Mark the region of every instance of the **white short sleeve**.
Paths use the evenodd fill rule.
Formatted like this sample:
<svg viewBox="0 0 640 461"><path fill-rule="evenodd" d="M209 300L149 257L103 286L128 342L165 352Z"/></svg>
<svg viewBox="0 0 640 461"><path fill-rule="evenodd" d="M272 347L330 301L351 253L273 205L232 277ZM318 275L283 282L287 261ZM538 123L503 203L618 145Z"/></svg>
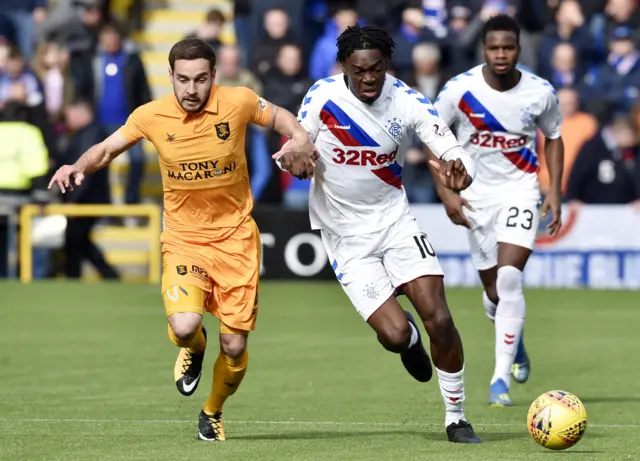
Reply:
<svg viewBox="0 0 640 461"><path fill-rule="evenodd" d="M438 112L427 98L415 90L407 91L408 121L408 125L413 129L420 139L431 151L435 155L440 158L449 150L456 147L460 147L460 144L450 129L448 124L440 117Z"/></svg>
<svg viewBox="0 0 640 461"><path fill-rule="evenodd" d="M321 126L320 112L326 99L324 88L327 85L322 85L322 81L320 81L311 86L304 98L298 113L297 119L299 122L311 136L313 141L315 142Z"/></svg>
<svg viewBox="0 0 640 461"><path fill-rule="evenodd" d="M453 92L450 87L451 83L447 83L440 92L434 103L434 106L440 117L449 127L454 126L457 120L458 111L452 99Z"/></svg>
<svg viewBox="0 0 640 461"><path fill-rule="evenodd" d="M550 87L546 94L543 110L538 119L537 123L539 128L547 139L558 139L561 135L562 117L559 106L557 94L554 88ZM546 86L551 84L546 84Z"/></svg>

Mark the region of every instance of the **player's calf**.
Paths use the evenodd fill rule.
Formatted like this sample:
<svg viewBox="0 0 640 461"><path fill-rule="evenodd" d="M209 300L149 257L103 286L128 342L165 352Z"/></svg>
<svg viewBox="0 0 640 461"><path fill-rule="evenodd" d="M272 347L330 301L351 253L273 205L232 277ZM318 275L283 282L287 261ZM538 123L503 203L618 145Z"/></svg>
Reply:
<svg viewBox="0 0 640 461"><path fill-rule="evenodd" d="M432 376L431 362L422 342L418 328L410 313L402 310L395 297L391 297L366 320L372 328L376 331L378 340L386 350L400 354L402 363L411 376L419 382L428 382Z"/></svg>
<svg viewBox="0 0 640 461"><path fill-rule="evenodd" d="M503 266L498 269L498 274L496 286L500 301L495 316L496 347L495 356L496 361L494 374L491 380L490 399L490 404L509 405L508 391L510 386L510 379L518 345L520 341L526 313L526 307L522 287L522 272L514 266Z"/></svg>
<svg viewBox="0 0 640 461"><path fill-rule="evenodd" d="M236 393L245 376L248 364L247 338L248 332L231 328L221 323L220 346L220 352L214 364L212 386L209 396L205 402L200 417L199 438L203 440L224 440L224 430L222 426L222 415L223 405L229 397Z"/></svg>
<svg viewBox="0 0 640 461"><path fill-rule="evenodd" d="M206 331L202 325L202 315L191 312L183 312L173 314L168 317L168 333L172 342L181 348L174 366L174 378L178 391L185 396L190 396L196 391L201 377L202 367L206 346Z"/></svg>

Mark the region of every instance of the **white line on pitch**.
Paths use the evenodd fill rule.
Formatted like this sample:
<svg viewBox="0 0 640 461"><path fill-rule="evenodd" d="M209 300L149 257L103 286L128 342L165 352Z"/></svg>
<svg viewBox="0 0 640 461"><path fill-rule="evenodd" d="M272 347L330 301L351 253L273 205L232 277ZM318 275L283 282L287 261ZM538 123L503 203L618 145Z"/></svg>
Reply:
<svg viewBox="0 0 640 461"><path fill-rule="evenodd" d="M402 427L406 426L419 427L427 427L442 426L442 423L388 422L339 421L273 421L251 420L225 420L225 423L235 424L256 425L295 425L318 426L371 426ZM53 418L0 418L0 422L22 422L45 423L106 423L125 424L129 423L138 424L176 424L195 423L195 420L134 420L112 419L75 419ZM520 428L525 427L524 424L504 423L480 423L472 421L473 424L479 427L507 427ZM589 424L588 427L599 428L640 428L640 424Z"/></svg>

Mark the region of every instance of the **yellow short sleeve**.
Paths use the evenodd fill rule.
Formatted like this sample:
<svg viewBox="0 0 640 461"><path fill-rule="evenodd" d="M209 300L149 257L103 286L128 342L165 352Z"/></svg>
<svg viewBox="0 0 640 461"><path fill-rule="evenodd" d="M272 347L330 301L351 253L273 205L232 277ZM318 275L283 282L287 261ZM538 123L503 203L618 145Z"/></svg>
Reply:
<svg viewBox="0 0 640 461"><path fill-rule="evenodd" d="M271 105L264 99L248 88L245 88L243 92L243 107L244 107L248 118L248 122L256 124L260 126L265 126L268 124L271 117Z"/></svg>
<svg viewBox="0 0 640 461"><path fill-rule="evenodd" d="M129 142L134 143L144 138L148 137L147 127L149 123L149 112L148 104L139 107L132 112L123 126L119 129L119 133Z"/></svg>

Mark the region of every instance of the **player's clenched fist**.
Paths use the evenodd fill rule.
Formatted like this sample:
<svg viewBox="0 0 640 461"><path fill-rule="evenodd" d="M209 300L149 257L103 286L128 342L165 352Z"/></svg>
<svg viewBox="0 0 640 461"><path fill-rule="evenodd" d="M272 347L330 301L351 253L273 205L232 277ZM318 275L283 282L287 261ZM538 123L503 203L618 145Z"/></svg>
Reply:
<svg viewBox="0 0 640 461"><path fill-rule="evenodd" d="M448 188L455 191L460 191L466 189L471 185L472 179L468 173L463 163L460 159L446 161L442 160L436 161L430 159L430 164L434 167L443 185Z"/></svg>
<svg viewBox="0 0 640 461"><path fill-rule="evenodd" d="M64 165L56 171L48 186L50 190L54 183L57 184L63 194L68 190L72 190L74 189L73 185L80 186L84 178L84 174L74 165Z"/></svg>
<svg viewBox="0 0 640 461"><path fill-rule="evenodd" d="M305 135L299 138L292 138L283 145L281 150L271 157L278 160L282 168L291 174L301 179L309 178L313 176L313 170L315 167L315 162L319 157L315 147L308 135Z"/></svg>

